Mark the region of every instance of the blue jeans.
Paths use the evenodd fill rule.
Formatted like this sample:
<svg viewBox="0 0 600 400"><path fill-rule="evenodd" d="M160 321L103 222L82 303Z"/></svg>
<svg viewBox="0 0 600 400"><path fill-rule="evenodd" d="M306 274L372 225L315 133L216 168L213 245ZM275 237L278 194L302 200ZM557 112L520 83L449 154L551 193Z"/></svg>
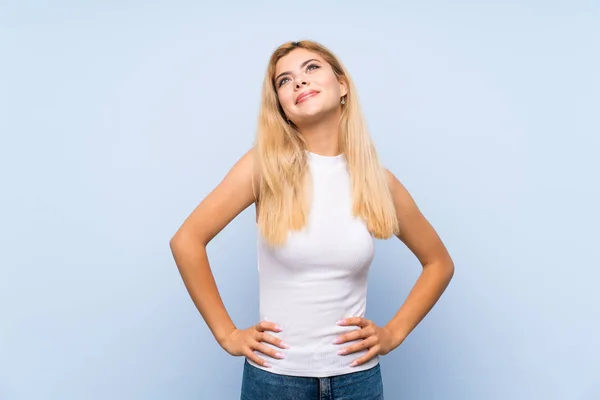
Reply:
<svg viewBox="0 0 600 400"><path fill-rule="evenodd" d="M276 374L254 367L245 361L242 381L241 400L383 400L383 385L379 363L371 369L348 374L323 378L299 377Z"/></svg>

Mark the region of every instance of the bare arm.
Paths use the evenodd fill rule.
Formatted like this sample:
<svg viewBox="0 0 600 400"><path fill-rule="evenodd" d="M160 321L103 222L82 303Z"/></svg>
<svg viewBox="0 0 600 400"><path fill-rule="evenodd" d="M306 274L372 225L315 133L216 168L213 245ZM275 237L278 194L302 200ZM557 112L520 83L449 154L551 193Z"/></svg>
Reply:
<svg viewBox="0 0 600 400"><path fill-rule="evenodd" d="M422 214L409 193L406 189L391 172L387 171L388 181L392 194L401 232L397 236L413 253L421 263L423 270L409 294L406 300L394 317L385 327L391 331L398 346L427 314L432 308L445 290L453 276L454 270L454 264L445 246L434 229Z"/></svg>
<svg viewBox="0 0 600 400"><path fill-rule="evenodd" d="M397 236L409 248L422 264L423 270L404 303L389 323L382 328L376 325L372 321L362 317L353 317L340 321L339 324L357 326L361 327L342 335L334 342L341 344L360 339L364 339L359 342L343 348L338 354L347 355L368 348L368 352L352 362L351 367L363 364L378 354L383 355L387 354L399 346L417 325L429 312L445 290L454 273L454 265L443 243L433 228L420 211L409 193L391 172L386 171L389 186L392 196L400 230Z"/></svg>
<svg viewBox="0 0 600 400"><path fill-rule="evenodd" d="M191 298L207 324L212 333L221 346L230 333L234 331L236 327L227 312L218 291L207 257L206 246L221 230L239 214L255 201L252 181L255 173L253 153L251 149L235 164L217 187L205 198L199 204L188 217L170 241L170 247L179 271Z"/></svg>

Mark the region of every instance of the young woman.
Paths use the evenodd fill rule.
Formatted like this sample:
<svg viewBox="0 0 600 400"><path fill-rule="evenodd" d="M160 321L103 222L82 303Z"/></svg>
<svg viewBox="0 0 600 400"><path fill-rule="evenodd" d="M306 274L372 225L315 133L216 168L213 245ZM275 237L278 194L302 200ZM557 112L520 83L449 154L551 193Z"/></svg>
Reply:
<svg viewBox="0 0 600 400"><path fill-rule="evenodd" d="M285 43L275 51L269 62L262 90L262 99L256 143L232 168L221 182L195 209L170 241L174 258L189 294L219 344L232 356L245 356L241 398L249 400L380 399L384 397L378 357L396 349L436 303L453 276L454 265L444 245L404 187L393 174L381 166L361 112L355 87L347 71L329 50L312 41ZM207 259L206 246L227 224L252 203L256 204L260 293L260 323L245 329L237 329L223 305ZM384 239L395 235L413 252L423 266L423 271L406 300L391 321L380 327L365 318L367 277L374 251L374 238Z"/></svg>

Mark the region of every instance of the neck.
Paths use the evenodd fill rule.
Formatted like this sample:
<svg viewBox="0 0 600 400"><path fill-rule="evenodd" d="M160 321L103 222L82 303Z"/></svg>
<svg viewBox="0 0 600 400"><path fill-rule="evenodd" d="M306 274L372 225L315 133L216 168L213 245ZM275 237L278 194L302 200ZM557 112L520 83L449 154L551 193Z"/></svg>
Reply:
<svg viewBox="0 0 600 400"><path fill-rule="evenodd" d="M337 113L324 120L321 120L313 124L306 125L299 128L300 132L306 143L308 151L319 155L328 156L336 156L340 154L340 139L339 116Z"/></svg>

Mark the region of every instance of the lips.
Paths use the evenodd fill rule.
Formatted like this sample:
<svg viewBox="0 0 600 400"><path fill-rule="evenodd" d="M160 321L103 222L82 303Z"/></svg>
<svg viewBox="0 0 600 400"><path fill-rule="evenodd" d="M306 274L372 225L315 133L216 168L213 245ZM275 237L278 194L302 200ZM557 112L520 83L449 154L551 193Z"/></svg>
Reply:
<svg viewBox="0 0 600 400"><path fill-rule="evenodd" d="M296 99L296 104L298 104L320 93L317 91L311 90L300 94Z"/></svg>

